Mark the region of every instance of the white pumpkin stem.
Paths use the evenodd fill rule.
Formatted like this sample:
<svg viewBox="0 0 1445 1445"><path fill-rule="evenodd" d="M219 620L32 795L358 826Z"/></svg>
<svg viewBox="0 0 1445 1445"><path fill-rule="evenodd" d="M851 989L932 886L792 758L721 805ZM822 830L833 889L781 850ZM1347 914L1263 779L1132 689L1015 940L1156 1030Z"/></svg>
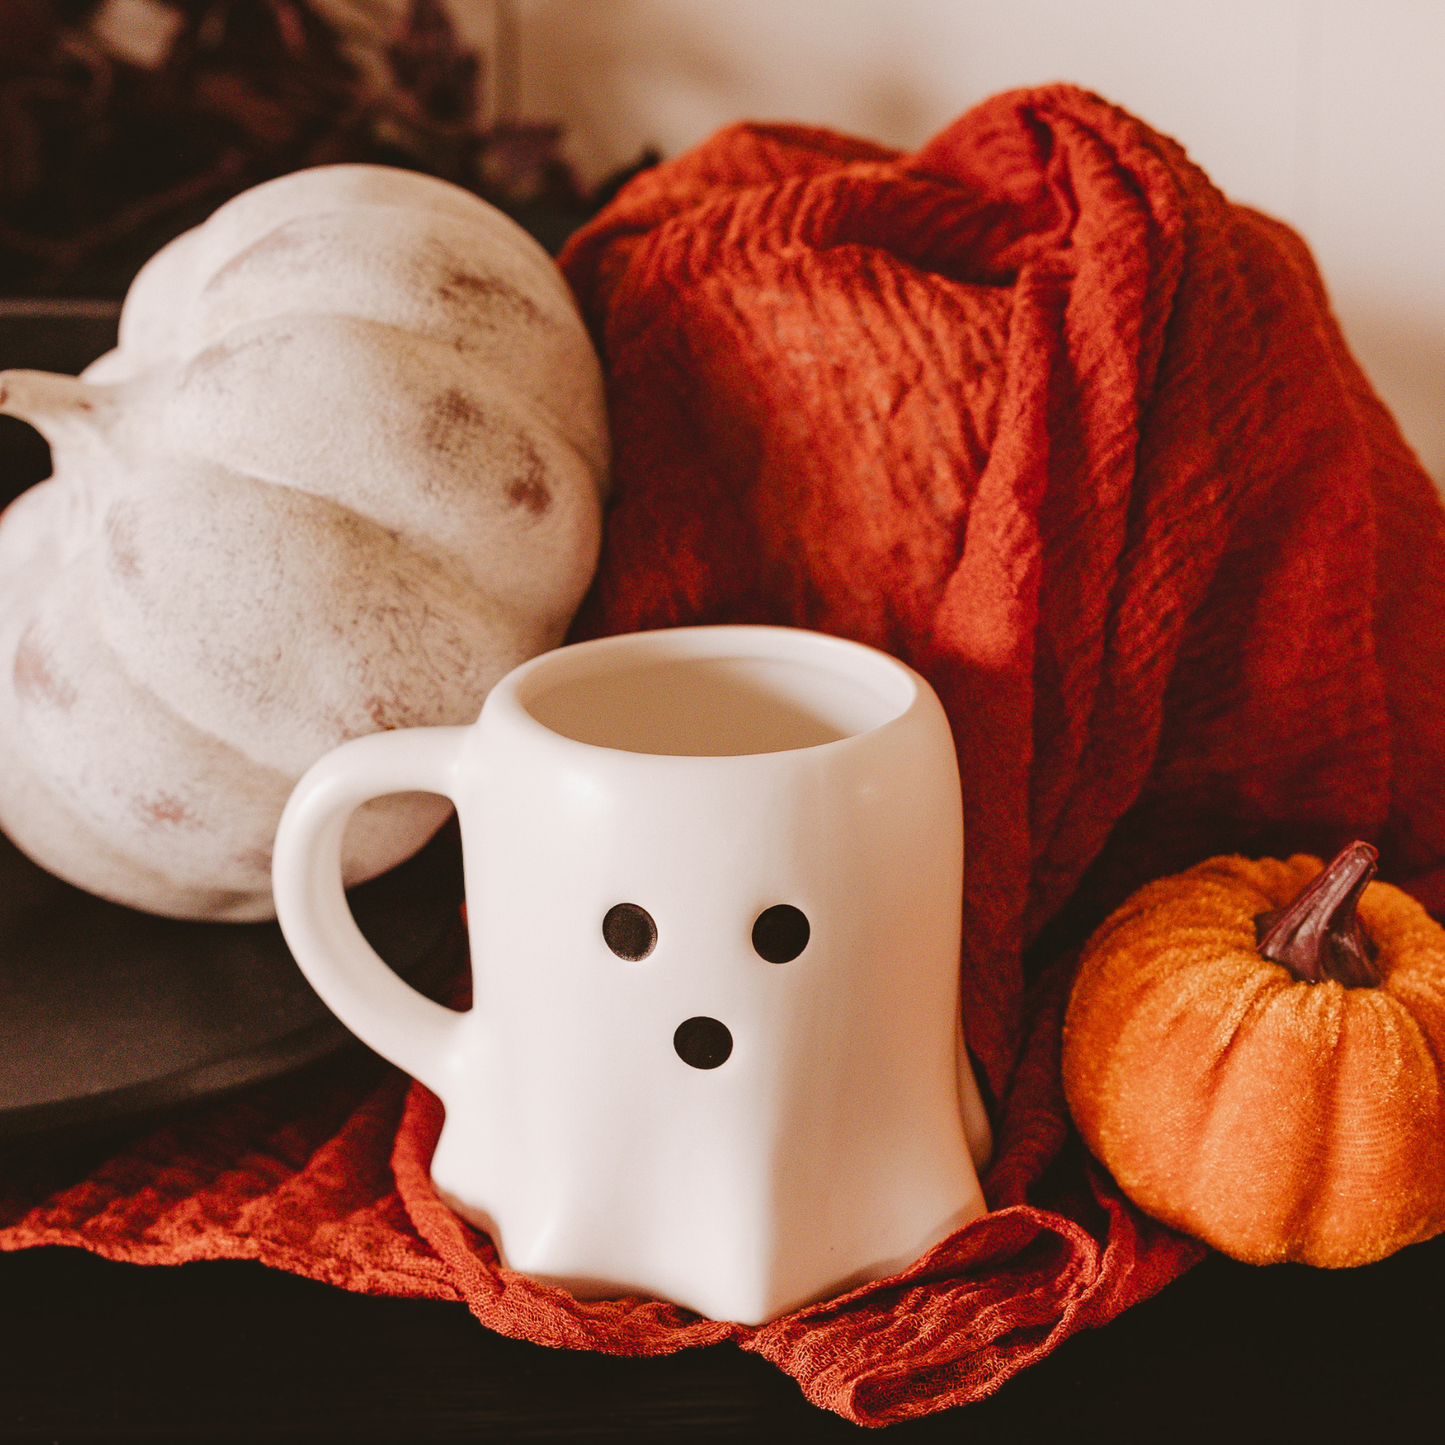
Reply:
<svg viewBox="0 0 1445 1445"><path fill-rule="evenodd" d="M56 450L76 445L94 446L106 430L113 414L110 388L87 383L73 376L28 370L0 371L0 413L13 415L35 427Z"/></svg>

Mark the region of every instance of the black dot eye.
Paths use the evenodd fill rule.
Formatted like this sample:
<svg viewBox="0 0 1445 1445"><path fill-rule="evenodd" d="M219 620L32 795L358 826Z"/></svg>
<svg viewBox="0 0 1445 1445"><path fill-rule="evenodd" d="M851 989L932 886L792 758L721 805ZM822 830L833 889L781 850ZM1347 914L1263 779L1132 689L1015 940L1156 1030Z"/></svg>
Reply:
<svg viewBox="0 0 1445 1445"><path fill-rule="evenodd" d="M674 1048L681 1059L692 1067L704 1070L718 1067L726 1061L732 1051L733 1039L727 1027L718 1020L705 1016L696 1016L686 1020L678 1026L674 1036Z"/></svg>
<svg viewBox="0 0 1445 1445"><path fill-rule="evenodd" d="M619 903L608 910L602 925L603 937L612 952L622 958L634 961L643 959L653 951L657 938L656 925L648 912L640 906L632 903Z"/></svg>
<svg viewBox="0 0 1445 1445"><path fill-rule="evenodd" d="M807 917L801 910L791 905L781 904L767 908L759 915L753 926L752 941L755 951L766 961L777 964L788 962L801 955L809 940L810 927Z"/></svg>

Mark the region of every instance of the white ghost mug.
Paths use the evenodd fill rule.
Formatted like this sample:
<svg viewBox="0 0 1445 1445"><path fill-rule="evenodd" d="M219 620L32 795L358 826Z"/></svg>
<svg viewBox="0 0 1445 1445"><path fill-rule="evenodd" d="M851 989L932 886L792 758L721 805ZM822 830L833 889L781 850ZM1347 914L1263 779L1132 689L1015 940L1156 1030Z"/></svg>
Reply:
<svg viewBox="0 0 1445 1445"><path fill-rule="evenodd" d="M900 1269L985 1208L975 1168L989 1150L988 1124L961 1038L959 990L963 829L956 755L945 712L925 679L884 653L840 639L786 627L720 626L633 633L565 647L522 663L491 690L476 725L395 731L357 738L324 757L300 780L280 822L274 857L275 904L287 942L317 993L355 1034L439 1095L446 1115L431 1174L442 1199L492 1237L506 1265L588 1297L649 1293L713 1317L756 1323ZM360 935L342 893L341 836L351 811L376 795L415 790L446 795L460 815L475 1002L465 1014L430 1002L390 971Z"/></svg>

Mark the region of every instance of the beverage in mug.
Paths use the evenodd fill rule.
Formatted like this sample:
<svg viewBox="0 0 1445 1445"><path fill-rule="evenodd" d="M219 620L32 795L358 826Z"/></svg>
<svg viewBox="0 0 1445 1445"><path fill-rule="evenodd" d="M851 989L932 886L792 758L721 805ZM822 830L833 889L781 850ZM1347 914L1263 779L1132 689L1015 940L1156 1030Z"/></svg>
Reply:
<svg viewBox="0 0 1445 1445"><path fill-rule="evenodd" d="M756 1323L901 1268L985 1208L974 1165L988 1152L988 1127L960 1035L959 983L963 833L956 755L945 713L926 680L892 658L852 642L789 628L724 626L630 634L562 648L522 664L493 688L474 726L395 731L352 740L318 762L299 783L278 830L274 869L277 912L290 947L318 993L357 1035L439 1095L447 1114L431 1171L442 1198L492 1237L507 1265L589 1297L647 1293L716 1317ZM460 815L472 956L474 1007L462 1014L424 999L380 962L354 926L341 888L341 836L351 811L378 794L421 790L449 796Z"/></svg>

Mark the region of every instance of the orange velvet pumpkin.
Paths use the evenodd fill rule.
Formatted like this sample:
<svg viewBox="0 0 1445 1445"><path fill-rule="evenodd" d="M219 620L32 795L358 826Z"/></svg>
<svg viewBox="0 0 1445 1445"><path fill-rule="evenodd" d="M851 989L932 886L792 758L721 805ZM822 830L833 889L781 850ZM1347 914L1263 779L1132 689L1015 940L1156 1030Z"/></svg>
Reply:
<svg viewBox="0 0 1445 1445"><path fill-rule="evenodd" d="M1249 1263L1293 1260L1332 1268L1366 1263L1445 1230L1445 933L1408 894L1372 881L1374 850L1357 842L1322 872L1319 859L1216 858L1136 892L1091 938L1081 962L1063 1030L1063 1078L1070 1109L1086 1143L1143 1211Z"/></svg>

